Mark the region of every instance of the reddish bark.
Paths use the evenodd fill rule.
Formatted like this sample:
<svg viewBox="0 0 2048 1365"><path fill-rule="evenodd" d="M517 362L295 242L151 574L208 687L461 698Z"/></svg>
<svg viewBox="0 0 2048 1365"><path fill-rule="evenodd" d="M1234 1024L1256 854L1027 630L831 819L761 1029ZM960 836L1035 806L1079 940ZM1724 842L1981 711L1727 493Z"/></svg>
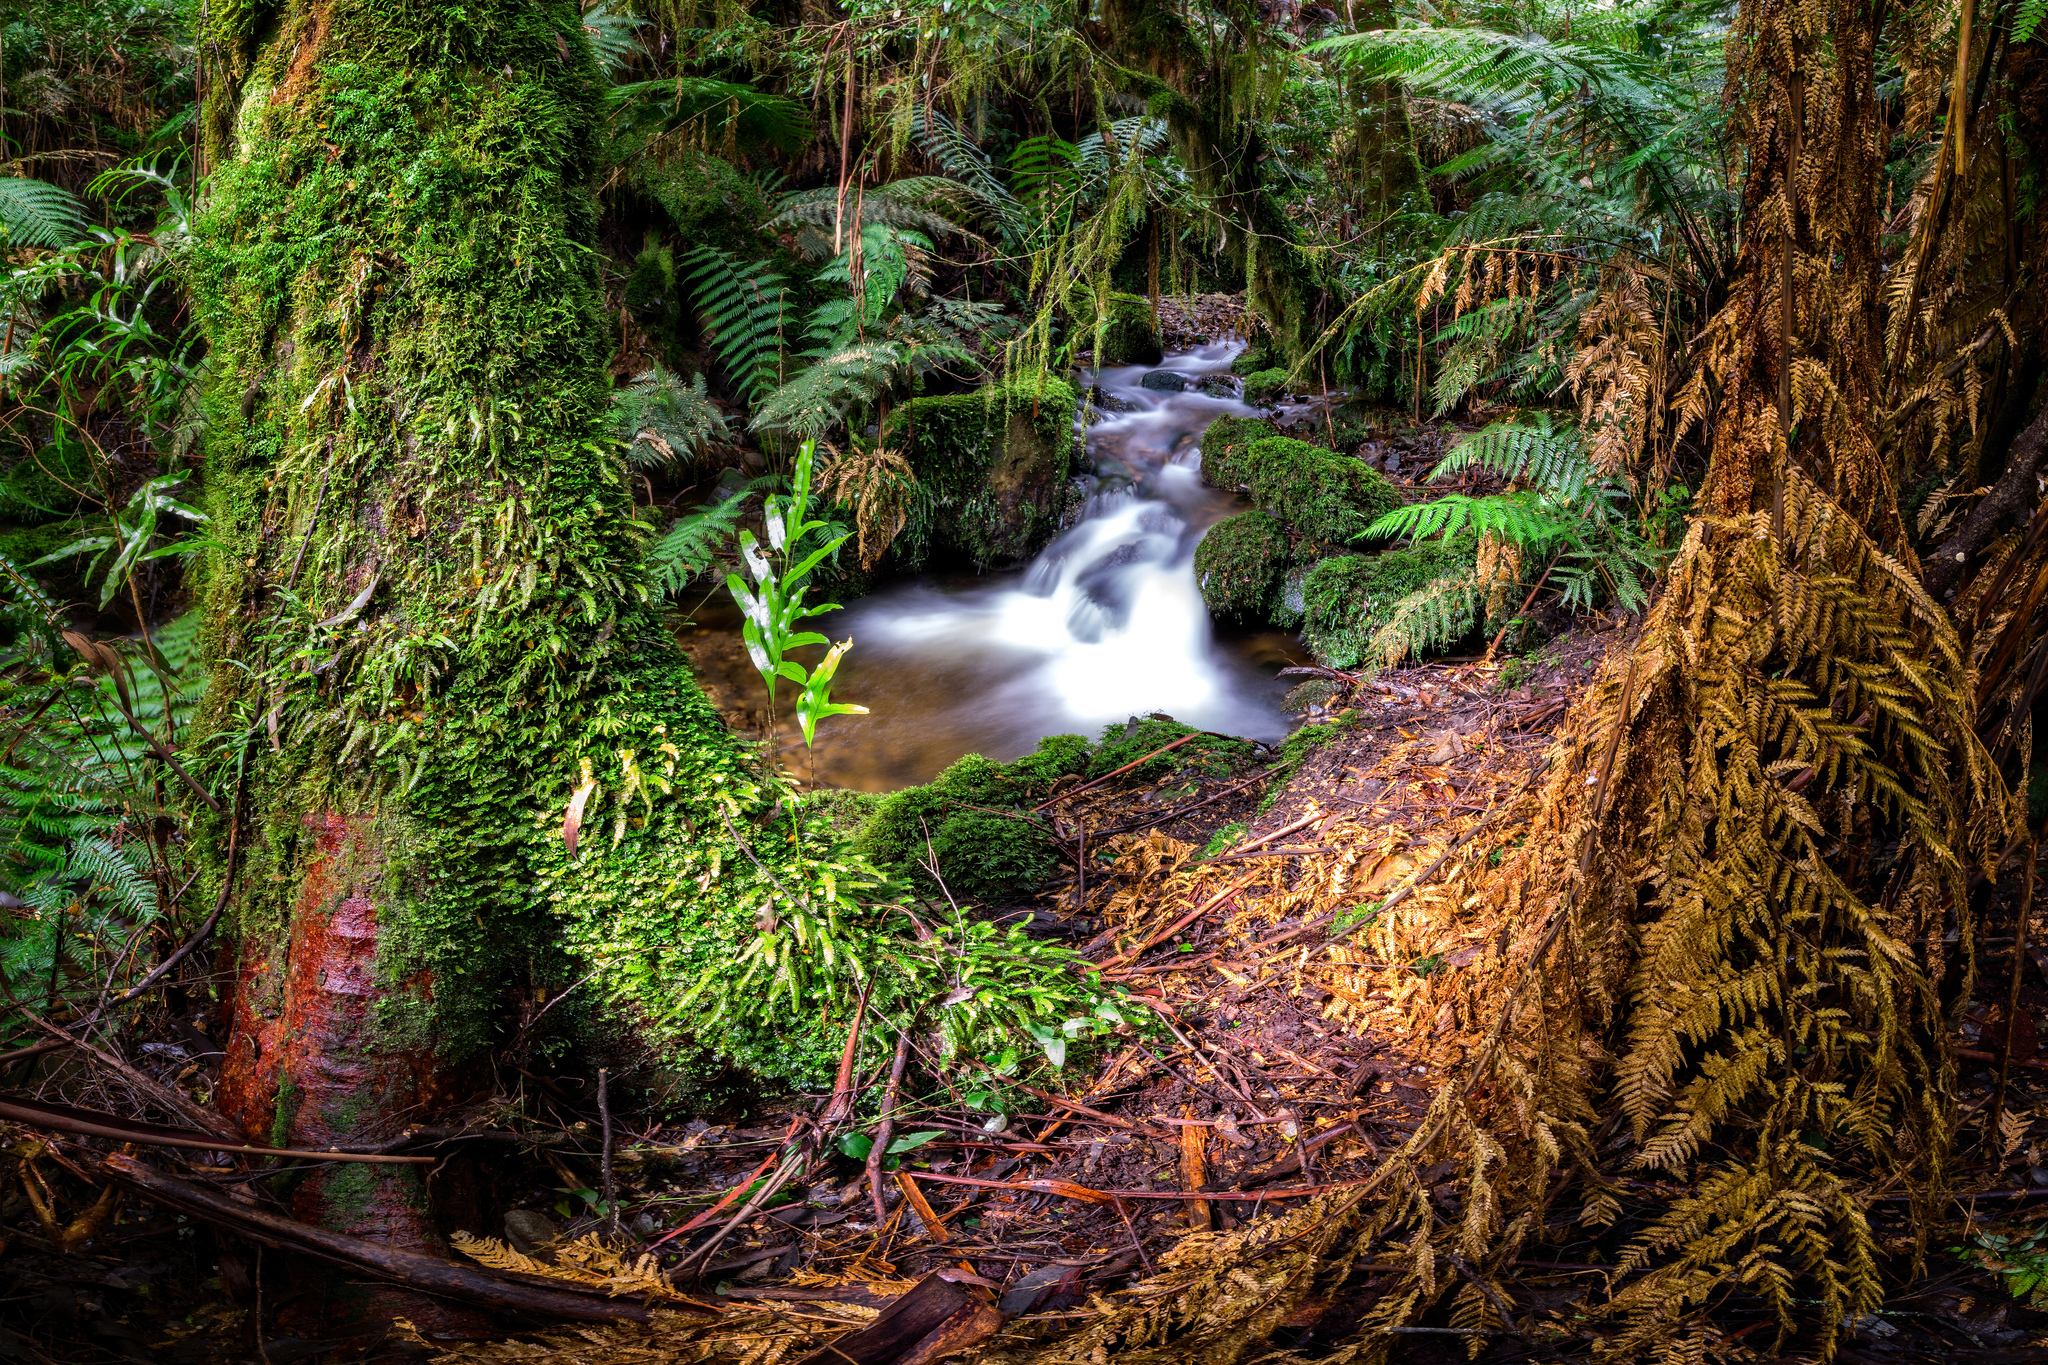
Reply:
<svg viewBox="0 0 2048 1365"><path fill-rule="evenodd" d="M430 1047L400 1047L381 1027L375 1009L395 984L378 980L379 917L377 899L385 862L374 819L321 812L304 820L313 845L283 942L246 932L240 940L228 1008L230 1032L216 1102L254 1144L316 1149L390 1139L449 1100L452 1078ZM304 1174L289 1193L290 1212L304 1223L401 1249L447 1256L448 1244L431 1216L423 1178L416 1168L328 1167ZM399 1315L434 1335L482 1335L489 1322L469 1310L399 1290L350 1288L349 1293L308 1292L303 1299L315 1320L294 1324L317 1335L380 1325ZM431 992L431 981L416 978L397 984L415 998ZM332 1277L315 1274L300 1287L313 1292L335 1288Z"/></svg>

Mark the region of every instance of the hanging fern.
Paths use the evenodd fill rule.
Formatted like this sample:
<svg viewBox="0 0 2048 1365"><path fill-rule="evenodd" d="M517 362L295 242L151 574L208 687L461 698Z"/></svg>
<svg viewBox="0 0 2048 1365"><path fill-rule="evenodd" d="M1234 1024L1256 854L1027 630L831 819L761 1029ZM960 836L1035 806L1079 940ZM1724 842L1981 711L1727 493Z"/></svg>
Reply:
<svg viewBox="0 0 2048 1365"><path fill-rule="evenodd" d="M685 254L681 263L688 271L685 282L735 389L750 401L757 401L779 377L787 284L779 273L746 265L718 247L705 244Z"/></svg>
<svg viewBox="0 0 2048 1365"><path fill-rule="evenodd" d="M1476 628L1483 599L1474 571L1469 568L1457 574L1440 578L1400 600L1391 613L1387 623L1374 635L1368 649L1368 660L1391 669L1406 659L1447 647Z"/></svg>

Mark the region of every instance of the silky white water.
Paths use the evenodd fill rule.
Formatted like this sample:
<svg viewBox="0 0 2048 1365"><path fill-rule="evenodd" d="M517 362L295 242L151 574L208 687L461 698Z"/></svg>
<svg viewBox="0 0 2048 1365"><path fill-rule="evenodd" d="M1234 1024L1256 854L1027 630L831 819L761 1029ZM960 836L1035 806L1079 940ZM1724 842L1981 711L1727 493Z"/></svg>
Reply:
<svg viewBox="0 0 2048 1365"><path fill-rule="evenodd" d="M1202 483L1198 436L1215 418L1253 411L1233 398L1146 388L1140 381L1155 368L1192 378L1226 375L1240 343L1218 343L1165 359L1160 367L1106 368L1095 379L1109 409L1084 429L1086 461L1095 482L1080 519L1021 572L969 578L925 577L892 585L809 624L836 639L854 639L834 696L869 706L869 716L834 718L821 727L815 765L821 782L882 790L925 780L966 751L1004 760L1029 751L1041 737L1061 733L1095 734L1134 715L1163 714L1200 728L1270 740L1286 733L1274 674L1290 652L1278 634L1218 636L1198 590L1192 558L1203 531L1245 504Z"/></svg>

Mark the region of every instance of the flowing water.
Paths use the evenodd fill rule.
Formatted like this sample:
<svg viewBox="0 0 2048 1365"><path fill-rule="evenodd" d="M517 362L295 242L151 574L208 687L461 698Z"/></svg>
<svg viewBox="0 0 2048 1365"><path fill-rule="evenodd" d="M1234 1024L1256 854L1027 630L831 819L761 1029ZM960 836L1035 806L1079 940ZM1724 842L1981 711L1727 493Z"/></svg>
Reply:
<svg viewBox="0 0 2048 1365"><path fill-rule="evenodd" d="M1199 470L1198 436L1215 418L1254 411L1233 398L1143 387L1151 367L1107 368L1094 377L1109 409L1084 430L1091 489L1081 518L1021 572L981 576L926 576L893 584L807 625L854 644L839 672L834 697L867 705L871 715L832 718L821 725L814 760L820 784L883 791L925 781L967 751L1003 760L1028 752L1043 736L1069 732L1090 735L1133 715L1162 714L1201 728L1268 740L1285 734L1278 669L1296 657L1292 639L1278 632L1218 634L1201 599L1192 564L1197 541L1212 523L1246 506L1240 498L1204 485ZM760 711L764 691L737 644L736 617L706 609L684 639L715 699L731 710ZM1165 359L1158 368L1192 378L1226 374L1240 344L1224 341Z"/></svg>

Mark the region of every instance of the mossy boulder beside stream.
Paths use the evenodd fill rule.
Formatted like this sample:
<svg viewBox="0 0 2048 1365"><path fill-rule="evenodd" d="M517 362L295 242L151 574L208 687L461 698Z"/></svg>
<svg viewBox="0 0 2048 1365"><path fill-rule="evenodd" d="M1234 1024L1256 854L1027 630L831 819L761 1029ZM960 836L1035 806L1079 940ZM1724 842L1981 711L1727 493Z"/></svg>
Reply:
<svg viewBox="0 0 2048 1365"><path fill-rule="evenodd" d="M1274 617L1275 624L1300 627L1302 641L1320 662L1339 669L1359 666L1375 633L1387 623L1397 602L1436 580L1470 567L1474 552L1471 536L1449 542L1431 541L1374 555L1348 555L1325 558L1287 576Z"/></svg>
<svg viewBox="0 0 2048 1365"><path fill-rule="evenodd" d="M970 562L977 568L1025 561L1053 537L1065 508L1075 449L1074 422L1077 395L1067 382L1050 377L993 384L965 394L916 398L890 412L885 433L889 446L906 454L919 484L919 496L893 552L903 568L916 569L950 560Z"/></svg>
<svg viewBox="0 0 2048 1365"><path fill-rule="evenodd" d="M1398 500L1383 476L1361 461L1289 436L1264 436L1242 445L1211 441L1203 444L1203 475L1212 485L1224 488L1243 487L1257 507L1278 517L1297 537L1328 545L1350 544L1361 538L1367 525L1394 508Z"/></svg>
<svg viewBox="0 0 2048 1365"><path fill-rule="evenodd" d="M1194 562L1197 580L1206 605L1218 616L1249 622L1264 620L1274 608L1276 592L1290 561L1292 544L1282 524L1263 511L1254 510L1228 517L1210 527L1197 547Z"/></svg>

